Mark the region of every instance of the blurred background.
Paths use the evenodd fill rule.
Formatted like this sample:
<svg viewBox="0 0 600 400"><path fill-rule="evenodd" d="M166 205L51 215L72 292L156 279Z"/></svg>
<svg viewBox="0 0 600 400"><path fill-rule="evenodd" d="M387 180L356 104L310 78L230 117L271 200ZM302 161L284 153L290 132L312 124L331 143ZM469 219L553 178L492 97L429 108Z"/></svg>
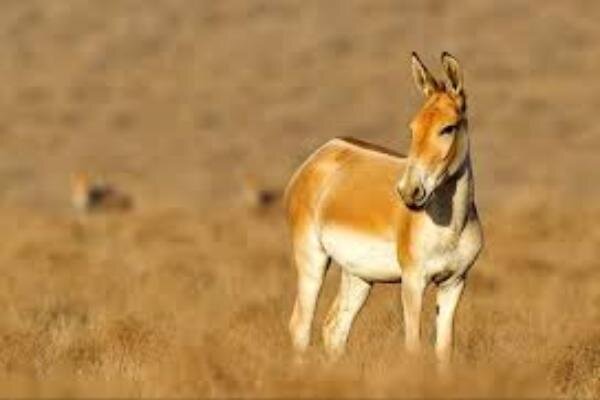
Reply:
<svg viewBox="0 0 600 400"><path fill-rule="evenodd" d="M599 217L600 129L594 118L600 105L600 3L590 0L530 2L348 0L314 1L218 0L3 0L0 4L0 242L0 385L5 396L337 396L600 397L600 230L595 224ZM321 358L320 322L336 288L338 271L333 267L319 307L310 364L293 367L286 328L294 295L295 273L288 260L289 241L278 197L295 168L317 147L334 136L352 136L406 153L408 145L407 124L422 100L410 75L410 52L415 50L438 77L440 52L448 50L463 63L468 101L477 197L488 247L474 267L458 316L455 380L437 381L429 352L421 363L407 358L402 345L403 328L399 286L378 286L353 328L347 358L331 366ZM81 214L72 208L71 175L81 172L105 179L133 198L134 208L130 212ZM431 343L433 318L428 302L424 338Z"/></svg>

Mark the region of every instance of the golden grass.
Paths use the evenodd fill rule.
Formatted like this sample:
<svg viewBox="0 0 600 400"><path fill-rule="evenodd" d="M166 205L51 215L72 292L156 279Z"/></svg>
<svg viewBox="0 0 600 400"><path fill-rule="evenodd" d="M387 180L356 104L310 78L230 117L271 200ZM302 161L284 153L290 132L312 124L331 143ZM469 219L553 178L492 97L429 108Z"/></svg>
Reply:
<svg viewBox="0 0 600 400"><path fill-rule="evenodd" d="M594 19L598 2L488 3L471 0L450 3L349 0L325 2L113 0L99 1L59 1L27 0L0 3L0 74L2 81L0 136L0 396L218 397L231 396L274 397L600 397L600 314L598 200L598 128L593 117L600 102L597 76L600 28ZM455 376L447 382L436 377L430 349L422 359L409 359L402 346L402 319L398 285L377 286L352 331L348 355L334 366L323 359L318 331L337 284L338 271L332 269L320 303L308 365L293 366L286 327L294 295L295 275L289 263L287 232L279 209L261 213L243 208L243 175L256 175L271 188L281 189L293 170L312 149L335 135L352 135L405 151L408 137L405 127L420 100L410 81L409 53L418 49L434 71L440 50L452 51L466 68L477 191L488 247L473 270L458 316ZM69 208L69 175L79 169L101 174L133 194L136 207L130 214L76 217ZM432 296L428 296L424 341L432 339Z"/></svg>
<svg viewBox="0 0 600 400"><path fill-rule="evenodd" d="M495 219L487 222L488 243L505 243L506 249L488 249L474 272L458 317L456 375L451 381L440 380L435 374L432 356L428 350L423 360L409 359L402 346L402 328L398 286L390 285L378 287L359 318L351 338L349 355L333 366L322 357L318 333L307 366L293 366L285 327L293 298L293 276L281 237L284 231L278 215L257 217L240 210L208 216L190 211L170 209L141 212L125 217L99 215L82 222L69 218L53 218L28 211L3 212L6 225L18 233L1 244L3 277L0 364L2 379L11 394L145 396L447 396L597 396L600 388L600 333L596 324L600 294L587 263L592 262L590 244L564 245L561 235L577 235L577 228L562 223L562 234L550 233L528 251L508 247L534 227L543 230L543 222L529 224L527 228L494 226ZM317 319L318 327L335 288L338 272L331 271ZM432 305L427 305L425 339L428 344L432 336ZM573 253L580 256L567 268L563 268L562 259L573 259ZM544 249L549 246L554 248L552 256Z"/></svg>

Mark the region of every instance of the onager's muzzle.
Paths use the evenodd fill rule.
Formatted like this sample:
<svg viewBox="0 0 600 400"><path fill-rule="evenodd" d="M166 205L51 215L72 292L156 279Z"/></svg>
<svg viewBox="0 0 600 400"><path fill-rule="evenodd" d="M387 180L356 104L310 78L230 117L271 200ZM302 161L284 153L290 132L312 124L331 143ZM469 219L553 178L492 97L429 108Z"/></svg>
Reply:
<svg viewBox="0 0 600 400"><path fill-rule="evenodd" d="M423 178L418 168L414 168L413 166L409 166L400 180L397 186L398 193L408 208L413 209L419 209L424 207L429 199L431 194L427 189L422 178Z"/></svg>

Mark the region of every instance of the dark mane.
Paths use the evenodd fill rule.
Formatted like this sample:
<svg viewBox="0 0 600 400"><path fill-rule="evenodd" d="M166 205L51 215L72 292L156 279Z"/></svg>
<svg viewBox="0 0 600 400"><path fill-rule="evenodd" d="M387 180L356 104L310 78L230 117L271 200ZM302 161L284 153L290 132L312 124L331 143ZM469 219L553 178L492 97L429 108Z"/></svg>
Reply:
<svg viewBox="0 0 600 400"><path fill-rule="evenodd" d="M339 139L344 141L350 144L355 145L364 149L378 152L386 154L394 157L405 158L407 156L403 154L384 147L351 137L339 137Z"/></svg>

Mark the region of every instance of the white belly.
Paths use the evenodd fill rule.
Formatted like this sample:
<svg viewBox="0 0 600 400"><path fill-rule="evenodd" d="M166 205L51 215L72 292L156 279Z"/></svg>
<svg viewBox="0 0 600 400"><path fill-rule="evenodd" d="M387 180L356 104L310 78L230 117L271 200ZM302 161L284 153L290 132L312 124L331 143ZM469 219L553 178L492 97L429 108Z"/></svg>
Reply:
<svg viewBox="0 0 600 400"><path fill-rule="evenodd" d="M323 245L327 253L345 270L368 281L392 281L401 279L401 268L397 259L395 242L363 234L339 227L323 228L321 239Z"/></svg>

